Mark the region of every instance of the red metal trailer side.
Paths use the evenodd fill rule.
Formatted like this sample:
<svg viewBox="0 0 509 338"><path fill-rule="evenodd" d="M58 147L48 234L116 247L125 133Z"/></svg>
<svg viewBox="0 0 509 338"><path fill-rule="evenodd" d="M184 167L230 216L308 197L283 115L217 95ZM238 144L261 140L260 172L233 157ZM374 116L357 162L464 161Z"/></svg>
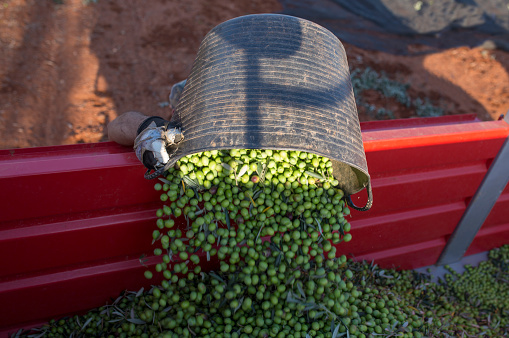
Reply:
<svg viewBox="0 0 509 338"><path fill-rule="evenodd" d="M18 328L102 305L125 289L134 290L158 281L144 280L139 256L152 253L150 240L156 217L155 210L160 207L159 195L143 177L144 170L130 149L108 142L102 143L0 151L0 186L2 205L0 217L0 330L4 335ZM378 264L386 267L415 268L435 263L495 156L509 134L509 125L503 121L480 122L469 115L422 119L414 119L361 123L365 151L373 185L374 205L368 213L352 211L351 218L353 241L339 245L338 252L354 255L358 259L376 260ZM509 189L506 188L468 251L470 255L509 243ZM366 198L362 192L354 197L355 204L362 205ZM152 257L146 264L156 264Z"/></svg>

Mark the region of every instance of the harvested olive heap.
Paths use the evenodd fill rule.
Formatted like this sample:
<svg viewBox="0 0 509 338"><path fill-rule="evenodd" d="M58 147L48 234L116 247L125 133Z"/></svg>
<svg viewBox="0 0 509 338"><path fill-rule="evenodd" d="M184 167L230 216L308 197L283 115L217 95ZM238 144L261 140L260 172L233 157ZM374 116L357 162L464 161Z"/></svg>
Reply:
<svg viewBox="0 0 509 338"><path fill-rule="evenodd" d="M410 271L383 270L372 264L347 260L346 256L336 257L336 245L351 240L350 225L345 216L350 213L327 158L299 151L232 150L206 152L182 158L155 187L165 205L157 211L157 229L153 231L154 254L161 257L160 263L145 272L145 277L152 279L155 273L162 273L164 280L147 291L125 292L114 303L89 312L85 315L62 319L26 334L121 337L133 336L154 337L367 337L420 337L427 336L500 337L509 335L509 246L490 251L489 260L476 267L468 267L463 276L453 272L438 284L430 282L430 276ZM176 224L176 219L183 214L185 219L184 224ZM212 268L210 272L201 271L203 263Z"/></svg>

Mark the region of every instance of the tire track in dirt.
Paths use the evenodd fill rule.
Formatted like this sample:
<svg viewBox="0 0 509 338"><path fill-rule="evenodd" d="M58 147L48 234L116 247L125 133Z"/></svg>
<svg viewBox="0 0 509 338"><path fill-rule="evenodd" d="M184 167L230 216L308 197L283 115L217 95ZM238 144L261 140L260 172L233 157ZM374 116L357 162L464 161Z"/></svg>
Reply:
<svg viewBox="0 0 509 338"><path fill-rule="evenodd" d="M43 146L70 143L68 139L73 133L73 116L76 112L76 105L71 100L83 76L82 60L80 53L88 38L85 20L88 11L79 0L69 1L65 5L59 5L52 1L27 0L10 3L14 12L16 7L23 6L25 10L9 19L23 21L24 32L23 37L9 59L2 61L2 69L9 69L2 77L2 84L0 92L0 110L4 112L0 128L2 136L0 148Z"/></svg>
<svg viewBox="0 0 509 338"><path fill-rule="evenodd" d="M53 7L48 9L45 3L31 0L15 5L11 3L12 7L5 11L9 22L17 21L23 23L24 31L17 42L14 50L10 51L11 57L3 60L1 68L8 70L2 77L2 83L0 89L0 98L2 114L1 142L3 147L18 146L27 147L32 145L29 140L38 127L33 109L41 100L40 90L42 90L39 76L49 77L54 63L50 56L52 47L45 39L51 27L40 20L50 17ZM21 6L24 10L17 11Z"/></svg>

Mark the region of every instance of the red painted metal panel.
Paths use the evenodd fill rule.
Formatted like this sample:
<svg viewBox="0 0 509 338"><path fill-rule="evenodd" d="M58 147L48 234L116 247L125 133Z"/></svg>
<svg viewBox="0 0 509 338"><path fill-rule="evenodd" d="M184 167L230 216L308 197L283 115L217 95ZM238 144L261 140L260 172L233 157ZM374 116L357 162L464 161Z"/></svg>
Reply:
<svg viewBox="0 0 509 338"><path fill-rule="evenodd" d="M0 178L0 189L10 192L2 197L4 205L8 206L2 213L2 221L22 220L30 218L89 211L111 207L115 207L145 203L153 201L152 189L143 178L144 169L138 166L128 167L109 167L62 172L57 174L43 173L28 176ZM122 158L126 155L111 155Z"/></svg>
<svg viewBox="0 0 509 338"><path fill-rule="evenodd" d="M494 158L505 140L504 133L492 138L490 134L484 135L486 139L477 139L478 135L475 130L469 135L476 140L460 140L450 139L440 134L440 137L415 138L389 139L384 141L383 137L390 137L394 134L398 135L398 131L390 131L380 132L367 132L363 134L366 141L364 143L370 174L382 177L403 174L408 171L413 172L439 166L446 167L457 167L461 165L472 163L482 163L488 168L486 161ZM429 138L432 143L428 145L420 144ZM436 144L434 138L442 139L443 143ZM439 127L425 127L429 129L435 129Z"/></svg>
<svg viewBox="0 0 509 338"><path fill-rule="evenodd" d="M144 170L129 148L109 143L96 144L64 146L0 151L0 185L2 208L0 215L0 255L12 258L0 263L0 304L9 304L0 308L0 330L69 313L75 313L102 304L125 288L133 290L147 284L137 257L142 253L150 253L152 248L149 242L155 219L154 211L160 204L157 194L142 176ZM337 247L340 252L353 254L357 259L376 260L379 265L389 267L412 268L429 265L435 262L481 180L509 132L509 126L504 121L478 122L472 115L429 119L415 119L366 123L361 124L369 169L373 180L374 208L364 213L352 211L352 232L354 240ZM484 250L508 242L509 194L503 194L469 252ZM359 205L365 200L364 191L353 197Z"/></svg>
<svg viewBox="0 0 509 338"><path fill-rule="evenodd" d="M506 223L486 228L483 227L478 233L466 253L466 256L493 249L509 243L509 217L506 217Z"/></svg>
<svg viewBox="0 0 509 338"><path fill-rule="evenodd" d="M33 226L2 231L0 241L0 257L7 257L16 251L16 259L7 259L0 261L0 278L13 275L101 259L111 257L148 253L152 250L150 240L155 221L155 209L150 209L134 212L128 212L96 217L90 217L69 221L63 221L48 223L43 226Z"/></svg>
<svg viewBox="0 0 509 338"><path fill-rule="evenodd" d="M487 218L482 228L483 229L502 224L505 224L509 222L509 190L507 192L501 195L492 209L490 214ZM505 189L509 188L509 184Z"/></svg>
<svg viewBox="0 0 509 338"><path fill-rule="evenodd" d="M149 281L143 276L143 271L147 268L140 264L139 257L126 257L122 259L104 261L75 266L59 270L52 269L47 272L1 283L0 294L0 304L9 304L9 307L0 306L0 329L9 332L8 327L17 328L25 326L30 327L29 323L35 323L34 318L38 321L61 317L104 305L117 297L124 290L138 290L142 287L148 289L152 285L160 284L162 275L156 273L153 279ZM152 257L144 264L153 270L155 264L160 261L160 257ZM209 269L218 269L218 260L211 260L208 264Z"/></svg>
<svg viewBox="0 0 509 338"><path fill-rule="evenodd" d="M16 150L12 153L6 150L0 152L0 191L9 192L2 194L1 201L6 206L0 215L0 222L19 220L23 222L30 218L81 212L120 206L132 205L150 202L154 200L153 192L150 186L143 177L144 170L130 149L110 143L94 147L86 146L82 148L73 145L70 150L65 146L48 147L47 153L35 148L33 152L28 149Z"/></svg>
<svg viewBox="0 0 509 338"><path fill-rule="evenodd" d="M458 202L449 204L441 205L418 209L414 209L397 213L393 213L356 220L353 217L351 221L352 247L352 251L348 251L340 245L337 247L338 251L344 254L356 253L356 255L363 255L368 253L412 244L444 237L451 234L466 208L464 203Z"/></svg>
<svg viewBox="0 0 509 338"><path fill-rule="evenodd" d="M503 121L491 121L489 122L481 122L443 125L422 127L367 131L363 133L363 137L364 147L366 152L381 150L422 147L455 143L460 143L478 141L484 141L492 139L500 139L502 142L507 136L507 123Z"/></svg>
<svg viewBox="0 0 509 338"><path fill-rule="evenodd" d="M111 297L115 298L124 290L138 290L141 286L150 287L150 282L143 277L144 267L140 265L138 258L114 262L106 262L92 266L70 269L63 271L44 274L32 277L19 279L2 283L0 291L0 327L10 326L14 323L32 322L36 319L48 320L55 317L104 305ZM154 282L159 282L154 277Z"/></svg>
<svg viewBox="0 0 509 338"><path fill-rule="evenodd" d="M372 182L373 188L377 193L377 203L373 205L372 210L363 214L356 213L353 219L357 219L380 213L394 212L411 208L431 206L439 204L450 203L461 201L467 196L471 196L476 191L476 187L481 181L486 171L483 165L471 165L457 168L440 169L391 177L379 178L374 178ZM352 200L361 205L363 201L359 199L364 195L359 193L359 197Z"/></svg>
<svg viewBox="0 0 509 338"><path fill-rule="evenodd" d="M386 268L405 269L411 269L434 264L445 246L446 242L444 238L439 238L434 240L385 250L368 253L363 255L355 256L356 261L357 260L375 261L380 267Z"/></svg>

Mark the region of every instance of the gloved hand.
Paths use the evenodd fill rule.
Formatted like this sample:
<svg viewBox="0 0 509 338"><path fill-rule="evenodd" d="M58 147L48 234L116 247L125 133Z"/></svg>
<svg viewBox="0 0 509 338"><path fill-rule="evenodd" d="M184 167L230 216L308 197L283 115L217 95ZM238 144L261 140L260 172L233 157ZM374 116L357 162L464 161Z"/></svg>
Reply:
<svg viewBox="0 0 509 338"><path fill-rule="evenodd" d="M185 138L177 125L158 117L150 117L143 122L138 129L138 134L135 140L134 145L135 152L137 157L149 170L145 176L147 178L155 178L165 170L171 156L176 152L178 144ZM148 175L151 170L155 170L155 173Z"/></svg>

